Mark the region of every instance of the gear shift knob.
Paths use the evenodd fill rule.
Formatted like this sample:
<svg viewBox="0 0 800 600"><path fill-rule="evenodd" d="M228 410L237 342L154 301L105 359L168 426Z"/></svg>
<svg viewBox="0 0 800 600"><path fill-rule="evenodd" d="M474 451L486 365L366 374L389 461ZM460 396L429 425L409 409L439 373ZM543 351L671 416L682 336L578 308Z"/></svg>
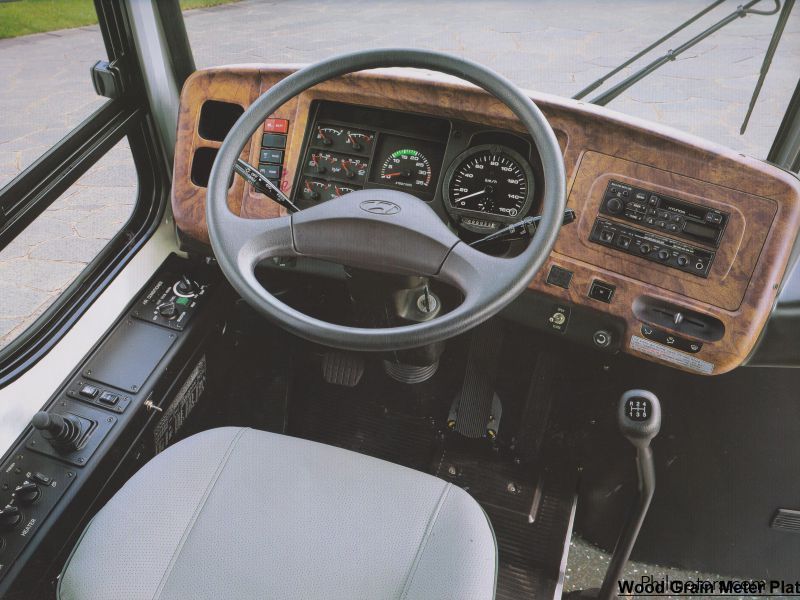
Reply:
<svg viewBox="0 0 800 600"><path fill-rule="evenodd" d="M661 409L659 400L652 392L635 388L624 393L620 399L618 411L618 423L621 433L636 447L641 449L649 446L651 441L659 432L661 424Z"/></svg>

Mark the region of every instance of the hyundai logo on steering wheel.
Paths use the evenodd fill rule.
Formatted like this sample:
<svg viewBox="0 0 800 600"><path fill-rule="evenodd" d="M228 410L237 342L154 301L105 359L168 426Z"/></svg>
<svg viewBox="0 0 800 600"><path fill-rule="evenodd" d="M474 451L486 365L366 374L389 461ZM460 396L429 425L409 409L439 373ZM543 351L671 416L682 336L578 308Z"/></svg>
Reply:
<svg viewBox="0 0 800 600"><path fill-rule="evenodd" d="M387 216L396 214L400 212L401 208L399 205L389 201L381 200L366 200L360 203L360 208L366 212L378 215L383 215Z"/></svg>

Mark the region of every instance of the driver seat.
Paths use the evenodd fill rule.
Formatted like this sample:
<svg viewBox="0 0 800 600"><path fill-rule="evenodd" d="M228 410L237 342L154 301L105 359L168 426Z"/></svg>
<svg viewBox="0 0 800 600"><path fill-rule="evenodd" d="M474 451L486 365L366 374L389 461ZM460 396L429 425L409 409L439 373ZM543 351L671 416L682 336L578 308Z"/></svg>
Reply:
<svg viewBox="0 0 800 600"><path fill-rule="evenodd" d="M238 598L362 600L400 599L407 600L488 600L494 598L497 570L497 549L492 527L478 503L462 489L433 476L361 454L297 438L244 428L224 427L194 435L161 452L132 477L91 521L68 559L59 582L58 596L61 600L120 599L174 600Z"/></svg>

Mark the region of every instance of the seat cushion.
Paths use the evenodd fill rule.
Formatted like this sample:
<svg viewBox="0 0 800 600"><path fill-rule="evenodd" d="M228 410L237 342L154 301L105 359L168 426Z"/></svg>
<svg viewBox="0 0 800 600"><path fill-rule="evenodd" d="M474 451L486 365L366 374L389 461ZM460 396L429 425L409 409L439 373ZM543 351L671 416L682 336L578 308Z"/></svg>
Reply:
<svg viewBox="0 0 800 600"><path fill-rule="evenodd" d="M435 477L357 453L301 439L244 428L218 428L188 438L163 451L133 476L88 525L67 563L59 584L60 600L119 599L316 599L368 600L389 599L484 600L494 598L497 564L496 544L491 526L482 509L467 492Z"/></svg>

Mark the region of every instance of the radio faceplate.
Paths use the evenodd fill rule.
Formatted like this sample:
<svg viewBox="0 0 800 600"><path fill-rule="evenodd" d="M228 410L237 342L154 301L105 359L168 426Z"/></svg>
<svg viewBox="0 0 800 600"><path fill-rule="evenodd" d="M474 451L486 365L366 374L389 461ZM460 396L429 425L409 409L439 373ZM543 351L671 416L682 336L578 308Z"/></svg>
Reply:
<svg viewBox="0 0 800 600"><path fill-rule="evenodd" d="M590 241L624 252L644 258L651 261L701 277L706 278L713 262L715 252L691 246L681 241L670 239L654 233L643 231L599 217L595 221L590 237Z"/></svg>
<svg viewBox="0 0 800 600"><path fill-rule="evenodd" d="M611 180L608 184L600 208L601 213L651 229L699 243L718 247L729 218L728 213L691 203Z"/></svg>

